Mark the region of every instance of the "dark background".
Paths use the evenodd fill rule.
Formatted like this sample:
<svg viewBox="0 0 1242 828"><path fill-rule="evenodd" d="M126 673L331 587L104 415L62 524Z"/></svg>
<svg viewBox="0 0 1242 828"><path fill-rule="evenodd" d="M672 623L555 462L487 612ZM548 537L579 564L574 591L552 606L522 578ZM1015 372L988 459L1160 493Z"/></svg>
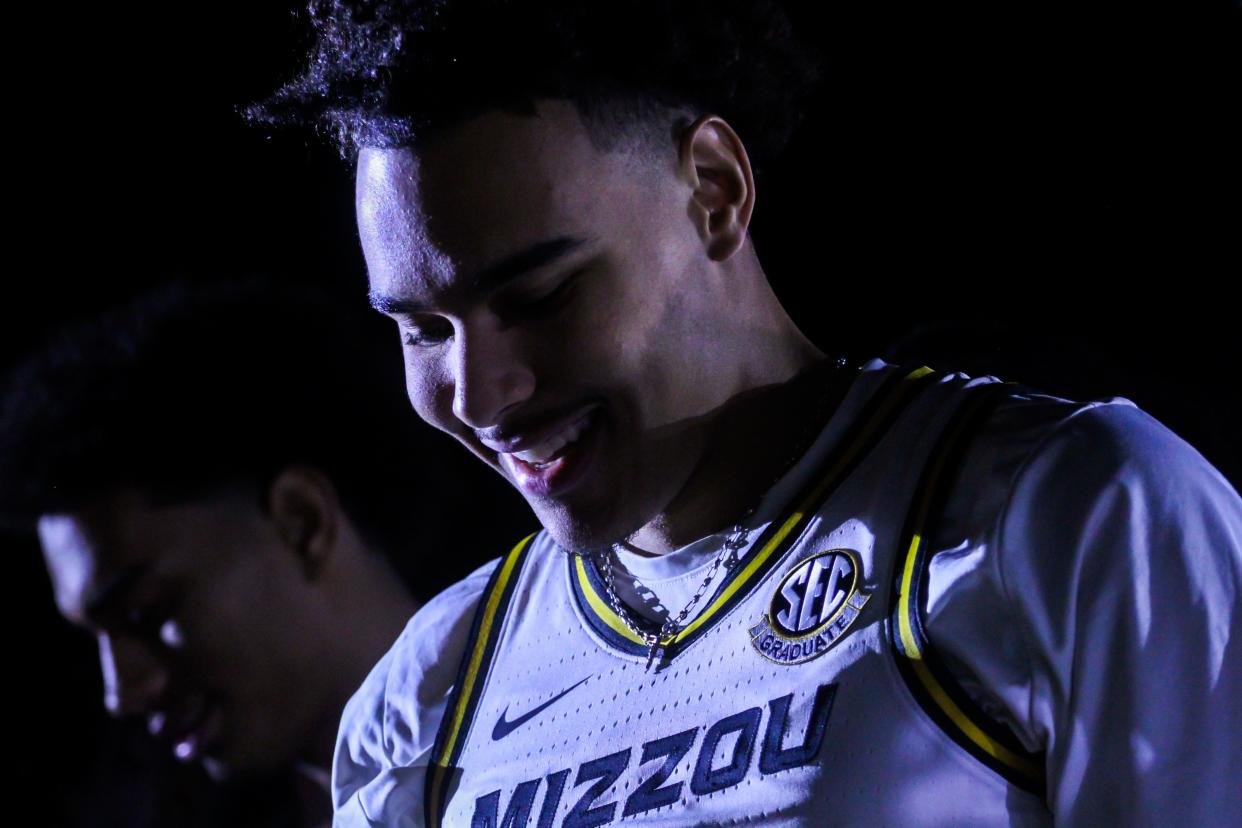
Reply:
<svg viewBox="0 0 1242 828"><path fill-rule="evenodd" d="M884 354L1001 375L1072 397L1127 395L1192 441L1237 484L1242 477L1242 397L1237 389L1239 175L1242 15L1236 2L1150 4L1082 0L1056 3L851 3L795 8L798 27L826 55L827 79L788 155L760 181L754 232L761 259L795 317L823 348L860 357ZM5 97L8 113L8 276L0 306L0 371L59 325L170 277L259 274L313 283L363 303L366 279L352 220L352 184L349 167L306 135L267 135L242 123L235 110L261 97L294 70L307 39L289 3L214 2L12 13ZM102 770L145 761L144 745L101 718L93 645L58 622L34 544L15 538L4 543L13 568L5 584L11 647L9 711L19 768L16 784L46 824L124 825L143 795L100 782ZM428 591L502 550L442 554ZM375 336L389 336L392 382L401 382L397 340L376 317ZM498 538L523 522L503 508L494 528ZM190 793L196 783L183 770L165 769Z"/></svg>

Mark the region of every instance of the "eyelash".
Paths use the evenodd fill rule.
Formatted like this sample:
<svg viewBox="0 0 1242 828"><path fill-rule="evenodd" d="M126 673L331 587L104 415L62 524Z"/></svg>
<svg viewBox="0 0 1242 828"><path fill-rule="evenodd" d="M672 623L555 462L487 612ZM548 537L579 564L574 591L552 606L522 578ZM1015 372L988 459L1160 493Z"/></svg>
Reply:
<svg viewBox="0 0 1242 828"><path fill-rule="evenodd" d="M572 273L563 279L549 292L531 301L515 303L509 310L509 315L523 315L536 316L546 313L551 313L559 308L584 271L583 268Z"/></svg>
<svg viewBox="0 0 1242 828"><path fill-rule="evenodd" d="M446 341L451 334L451 332L439 339L433 339L427 336L425 332L416 333L408 330L403 333L403 343L408 347L414 348L433 347Z"/></svg>

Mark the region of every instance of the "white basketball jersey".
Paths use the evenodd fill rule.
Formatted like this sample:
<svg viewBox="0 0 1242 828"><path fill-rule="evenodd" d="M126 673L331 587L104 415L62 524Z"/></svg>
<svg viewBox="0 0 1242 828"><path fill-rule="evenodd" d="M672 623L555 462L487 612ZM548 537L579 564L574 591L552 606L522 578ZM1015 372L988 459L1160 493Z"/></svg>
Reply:
<svg viewBox="0 0 1242 828"><path fill-rule="evenodd" d="M703 612L667 642L658 670L644 671L649 649L612 610L594 561L562 552L544 532L523 542L498 566L480 603L468 648L433 750L425 794L427 825L585 828L623 822L658 825L1039 826L1052 824L1042 798L1042 763L1007 731L979 713L941 665L922 634L927 554L924 544L966 445L1005 387L997 383L935 376L925 370L892 373L879 387L809 483L747 548L740 560L705 597Z"/></svg>

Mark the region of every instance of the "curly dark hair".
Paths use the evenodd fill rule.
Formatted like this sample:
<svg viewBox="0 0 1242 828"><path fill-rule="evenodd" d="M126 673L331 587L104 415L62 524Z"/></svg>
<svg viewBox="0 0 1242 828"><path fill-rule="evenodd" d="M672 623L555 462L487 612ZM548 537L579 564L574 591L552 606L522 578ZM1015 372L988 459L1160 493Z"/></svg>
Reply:
<svg viewBox="0 0 1242 828"><path fill-rule="evenodd" d="M378 358L379 341L368 342L359 318L346 314L330 296L306 288L249 281L194 286L179 282L138 298L124 306L68 327L16 369L7 386L0 418L0 515L8 525L23 529L41 514L78 509L95 497L133 487L155 503L178 503L234 487L262 498L272 477L290 464L308 464L330 477L350 518L369 543L382 550L401 547L427 493L429 472L442 462L437 437L414 417L402 392L399 363Z"/></svg>
<svg viewBox="0 0 1242 828"><path fill-rule="evenodd" d="M794 37L788 16L774 0L635 0L621 4L578 0L313 0L308 13L317 38L302 74L244 113L250 121L275 125L312 125L330 134L346 158L362 147L415 146L438 130L488 110L531 112L537 98L566 100L577 106L594 141L606 148L623 136L666 134L669 113L717 113L731 122L746 142L756 169L780 155L801 115L801 104L820 74L817 56Z"/></svg>

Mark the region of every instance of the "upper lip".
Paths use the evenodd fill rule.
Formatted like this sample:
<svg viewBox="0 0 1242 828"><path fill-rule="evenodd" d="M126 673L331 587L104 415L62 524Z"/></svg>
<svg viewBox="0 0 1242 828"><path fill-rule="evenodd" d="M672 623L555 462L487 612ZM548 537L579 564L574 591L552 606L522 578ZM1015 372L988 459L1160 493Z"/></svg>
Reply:
<svg viewBox="0 0 1242 828"><path fill-rule="evenodd" d="M475 433L481 443L496 452L511 454L527 450L542 444L589 414L598 405L594 404L578 405L566 411L524 420L504 423Z"/></svg>

